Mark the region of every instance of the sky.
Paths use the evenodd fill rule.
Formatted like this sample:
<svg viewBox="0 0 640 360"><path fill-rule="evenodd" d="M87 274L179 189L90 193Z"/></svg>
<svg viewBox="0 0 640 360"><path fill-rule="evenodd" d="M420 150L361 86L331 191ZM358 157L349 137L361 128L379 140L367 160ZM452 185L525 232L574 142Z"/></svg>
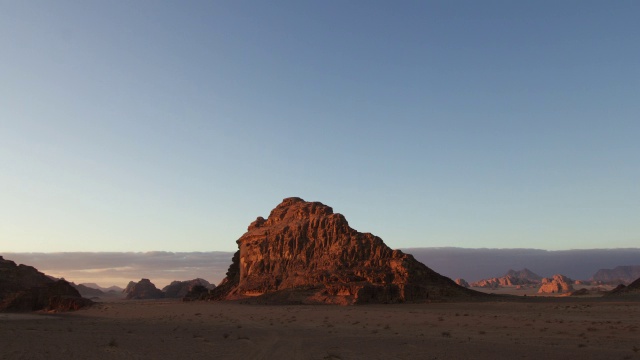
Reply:
<svg viewBox="0 0 640 360"><path fill-rule="evenodd" d="M232 251L249 223L292 195L325 203L346 217L353 229L378 235L392 248L426 247L574 249L636 247L640 244L640 28L640 1L133 1L0 1L0 252L57 252Z"/></svg>

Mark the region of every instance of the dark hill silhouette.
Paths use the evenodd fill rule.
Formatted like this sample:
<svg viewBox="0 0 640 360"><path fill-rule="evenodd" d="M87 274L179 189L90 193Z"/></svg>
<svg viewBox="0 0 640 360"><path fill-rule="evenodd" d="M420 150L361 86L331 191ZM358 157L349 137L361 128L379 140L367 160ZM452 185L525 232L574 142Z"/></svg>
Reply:
<svg viewBox="0 0 640 360"><path fill-rule="evenodd" d="M0 256L0 311L27 311L46 310L61 311L76 310L92 304L90 300L81 297L78 291L65 280L54 280L30 266L17 264Z"/></svg>

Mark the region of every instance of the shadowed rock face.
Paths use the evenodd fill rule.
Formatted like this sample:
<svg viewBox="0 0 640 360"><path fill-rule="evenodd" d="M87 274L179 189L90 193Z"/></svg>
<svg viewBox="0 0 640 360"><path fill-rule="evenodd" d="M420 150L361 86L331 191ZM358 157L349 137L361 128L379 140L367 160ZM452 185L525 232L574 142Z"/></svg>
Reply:
<svg viewBox="0 0 640 360"><path fill-rule="evenodd" d="M63 311L76 310L92 304L90 300L82 298L76 289L64 280L54 280L32 267L24 265L17 265L12 261L3 259L0 255L0 311L29 311L46 310Z"/></svg>
<svg viewBox="0 0 640 360"><path fill-rule="evenodd" d="M459 286L450 279L440 275L414 259L411 255L388 248L380 238L369 233L360 233L350 227L343 215L334 213L331 207L318 202L306 202L299 198L287 198L273 210L267 219L259 217L248 227L248 231L237 241L239 249L234 256L226 278L211 292L210 299L233 299L257 296L277 302L330 303L346 304L361 303L388 303L465 296L471 296L477 293Z"/></svg>
<svg viewBox="0 0 640 360"><path fill-rule="evenodd" d="M626 286L621 284L604 295L608 296L631 296L640 297L640 277Z"/></svg>
<svg viewBox="0 0 640 360"><path fill-rule="evenodd" d="M170 284L164 287L162 290L164 293L166 298L183 298L197 286L201 286L208 290L215 288L215 285L210 284L209 282L205 280L200 278L195 279L186 281L174 281Z"/></svg>
<svg viewBox="0 0 640 360"><path fill-rule="evenodd" d="M126 295L125 299L156 299L163 298L164 294L161 290L157 289L155 285L148 279L143 278L138 283L131 281L123 291Z"/></svg>

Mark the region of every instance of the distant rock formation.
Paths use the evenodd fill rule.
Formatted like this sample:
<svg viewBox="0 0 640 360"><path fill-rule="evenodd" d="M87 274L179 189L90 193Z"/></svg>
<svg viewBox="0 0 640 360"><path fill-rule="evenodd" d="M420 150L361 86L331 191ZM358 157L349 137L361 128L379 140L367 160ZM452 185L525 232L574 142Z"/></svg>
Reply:
<svg viewBox="0 0 640 360"><path fill-rule="evenodd" d="M539 284L543 278L526 268L518 271L510 269L504 276L500 277L485 279L471 283L471 287L493 288L493 289L506 286L518 286Z"/></svg>
<svg viewBox="0 0 640 360"><path fill-rule="evenodd" d="M131 281L123 291L125 298L129 300L134 299L156 299L163 298L164 294L161 290L157 289L155 285L148 279L143 278L138 283Z"/></svg>
<svg viewBox="0 0 640 360"><path fill-rule="evenodd" d="M306 202L299 198L287 198L272 211L267 219L259 217L248 227L248 231L237 241L239 249L234 255L226 277L208 296L212 299L235 299L260 296L260 300L281 303L326 303L345 304L368 303L389 303L474 296L479 293L460 287L450 279L440 275L416 260L410 255L387 247L380 238L368 233L360 233L349 227L347 220L340 214L334 213L331 207L318 202Z"/></svg>
<svg viewBox="0 0 640 360"><path fill-rule="evenodd" d="M640 297L640 277L627 286L620 284L614 289L605 294L605 296L633 296Z"/></svg>
<svg viewBox="0 0 640 360"><path fill-rule="evenodd" d="M85 284L78 284L70 283L83 297L89 298L93 300L106 299L110 299L112 300L124 298L123 289L115 286L107 288L101 288L101 289L89 286Z"/></svg>
<svg viewBox="0 0 640 360"><path fill-rule="evenodd" d="M526 268L523 269L518 271L510 269L505 275L505 277L510 277L516 279L524 280L528 280L530 282L541 282L542 279L543 278L530 270Z"/></svg>
<svg viewBox="0 0 640 360"><path fill-rule="evenodd" d="M14 312L19 311L35 311L39 310L60 311L76 310L91 305L92 301L81 297L77 290L64 280L54 280L30 266L18 265L12 261L6 260L0 255L0 311Z"/></svg>
<svg viewBox="0 0 640 360"><path fill-rule="evenodd" d="M593 275L592 280L602 283L615 285L620 284L628 284L634 281L635 279L640 278L640 265L633 266L619 266L613 269L600 269Z"/></svg>
<svg viewBox="0 0 640 360"><path fill-rule="evenodd" d="M115 286L106 287L102 287L95 283L82 283L78 285L80 285L95 289L97 289L105 293L112 291L115 292L122 292L124 289L114 285Z"/></svg>
<svg viewBox="0 0 640 360"><path fill-rule="evenodd" d="M469 283L465 280L461 278L459 278L455 280L455 282L456 284L463 287L468 288L470 287Z"/></svg>
<svg viewBox="0 0 640 360"><path fill-rule="evenodd" d="M80 294L82 296L87 298L100 297L105 295L103 291L89 287L86 286L81 284L76 284L72 282L72 283L69 284L74 287Z"/></svg>
<svg viewBox="0 0 640 360"><path fill-rule="evenodd" d="M558 293L556 294L563 293L571 292L574 290L572 285L574 281L566 276L560 274L556 274L551 278L542 278L542 284L539 289L537 293L548 293L546 294Z"/></svg>
<svg viewBox="0 0 640 360"><path fill-rule="evenodd" d="M210 284L209 282L205 280L200 278L195 279L186 281L174 281L170 284L164 287L162 290L164 293L166 298L184 298L193 288L197 286L201 286L208 290L214 289L215 285Z"/></svg>

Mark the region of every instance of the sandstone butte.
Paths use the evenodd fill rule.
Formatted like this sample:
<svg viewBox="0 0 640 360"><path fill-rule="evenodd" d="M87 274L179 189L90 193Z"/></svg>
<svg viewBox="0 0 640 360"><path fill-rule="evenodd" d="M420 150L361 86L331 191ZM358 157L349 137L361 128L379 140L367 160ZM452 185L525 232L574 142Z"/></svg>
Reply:
<svg viewBox="0 0 640 360"><path fill-rule="evenodd" d="M551 278L543 278L538 293L566 293L571 292L574 290L572 285L574 281L569 278L565 276L560 274L556 274Z"/></svg>
<svg viewBox="0 0 640 360"><path fill-rule="evenodd" d="M437 273L400 250L391 250L380 238L369 233L361 233L351 228L343 215L333 212L332 208L319 202L308 202L294 197L285 199L272 211L267 219L259 217L248 226L248 231L237 240L239 250L234 255L225 279L204 298L211 300L228 300L255 297L261 301L272 303L340 304L385 303L394 303L410 301L427 301L480 296L480 293L461 287L450 279Z"/></svg>

